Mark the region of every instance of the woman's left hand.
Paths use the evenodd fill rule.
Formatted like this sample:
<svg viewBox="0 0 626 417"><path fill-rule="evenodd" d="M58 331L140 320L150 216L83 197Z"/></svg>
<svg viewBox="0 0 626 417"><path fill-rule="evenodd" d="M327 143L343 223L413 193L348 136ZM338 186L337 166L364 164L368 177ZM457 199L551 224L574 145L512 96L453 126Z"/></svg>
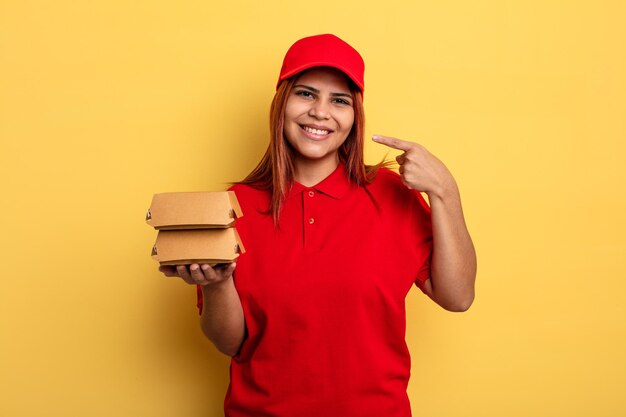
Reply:
<svg viewBox="0 0 626 417"><path fill-rule="evenodd" d="M399 171L402 181L408 188L427 193L429 196L433 195L441 197L445 190L452 186L454 188L456 185L453 176L442 162L421 145L416 143L379 135L374 135L372 138L375 142L383 144L392 148L404 151L404 153L396 157L396 160L400 166Z"/></svg>

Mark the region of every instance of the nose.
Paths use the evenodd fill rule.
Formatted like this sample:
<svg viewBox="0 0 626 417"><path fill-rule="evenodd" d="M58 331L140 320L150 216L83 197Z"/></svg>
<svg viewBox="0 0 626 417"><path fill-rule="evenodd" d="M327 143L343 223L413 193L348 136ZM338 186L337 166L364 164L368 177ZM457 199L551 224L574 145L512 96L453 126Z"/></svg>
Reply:
<svg viewBox="0 0 626 417"><path fill-rule="evenodd" d="M309 115L317 119L325 120L330 118L330 109L329 104L324 100L316 100L311 106L309 111Z"/></svg>

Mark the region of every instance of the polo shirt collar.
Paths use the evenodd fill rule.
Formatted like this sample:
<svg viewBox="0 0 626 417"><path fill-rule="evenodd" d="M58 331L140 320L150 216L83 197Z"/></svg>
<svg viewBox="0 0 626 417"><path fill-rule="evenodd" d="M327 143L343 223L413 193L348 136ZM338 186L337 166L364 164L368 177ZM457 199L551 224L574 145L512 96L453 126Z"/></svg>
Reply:
<svg viewBox="0 0 626 417"><path fill-rule="evenodd" d="M345 171L345 164L340 161L336 169L327 177L317 184L311 187L306 187L296 181L293 182L293 185L289 196L298 195L303 191L312 189L336 199L341 199L347 192L352 187Z"/></svg>

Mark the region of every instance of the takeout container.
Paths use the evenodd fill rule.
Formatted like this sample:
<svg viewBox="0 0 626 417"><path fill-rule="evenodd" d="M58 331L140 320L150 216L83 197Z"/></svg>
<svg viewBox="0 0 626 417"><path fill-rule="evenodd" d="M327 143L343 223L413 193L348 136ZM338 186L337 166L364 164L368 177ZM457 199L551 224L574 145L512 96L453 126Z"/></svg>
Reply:
<svg viewBox="0 0 626 417"><path fill-rule="evenodd" d="M201 229L208 228L225 228L233 225L236 219L243 216L242 212L235 194L232 190L222 192L179 192L155 194L150 207L146 215L146 222L157 230Z"/></svg>
<svg viewBox="0 0 626 417"><path fill-rule="evenodd" d="M162 265L183 265L195 263L213 264L234 262L245 249L235 226L236 220L244 215L234 192L225 190L224 192L184 192L155 194L146 216L146 222L158 231L157 238L152 250L152 257Z"/></svg>
<svg viewBox="0 0 626 417"><path fill-rule="evenodd" d="M235 261L240 253L244 253L245 249L235 228L225 229L181 230L160 230L153 248L152 257L162 265L203 264L210 264L229 263Z"/></svg>

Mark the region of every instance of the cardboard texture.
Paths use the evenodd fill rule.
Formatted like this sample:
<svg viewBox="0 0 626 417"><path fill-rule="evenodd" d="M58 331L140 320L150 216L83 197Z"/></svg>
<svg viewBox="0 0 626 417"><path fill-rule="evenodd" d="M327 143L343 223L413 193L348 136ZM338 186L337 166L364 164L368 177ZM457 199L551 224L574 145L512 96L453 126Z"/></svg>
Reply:
<svg viewBox="0 0 626 417"><path fill-rule="evenodd" d="M152 257L162 265L179 265L195 263L201 264L205 263L209 264L230 263L237 259L240 253L245 253L245 249L235 228L221 229L177 230L159 230L156 242L153 248Z"/></svg>
<svg viewBox="0 0 626 417"><path fill-rule="evenodd" d="M146 216L146 222L158 231L157 238L152 250L152 257L162 265L186 265L194 263L207 264L229 263L235 261L245 249L234 226L237 218L242 218L243 214L234 192L225 190L224 192L187 192L155 194Z"/></svg>
<svg viewBox="0 0 626 417"><path fill-rule="evenodd" d="M234 192L230 191L222 192L183 192L155 194L150 207L146 215L146 223L158 230L202 229L207 228L224 228L233 226L236 219L243 216L241 209Z"/></svg>

